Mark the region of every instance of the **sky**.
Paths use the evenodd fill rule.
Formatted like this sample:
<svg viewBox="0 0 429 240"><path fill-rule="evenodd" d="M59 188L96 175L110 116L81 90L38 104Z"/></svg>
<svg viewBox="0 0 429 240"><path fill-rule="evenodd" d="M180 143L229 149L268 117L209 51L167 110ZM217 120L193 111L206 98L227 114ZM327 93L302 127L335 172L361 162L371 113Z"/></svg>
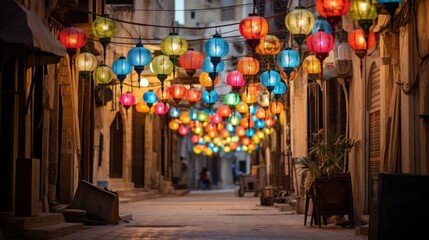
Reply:
<svg viewBox="0 0 429 240"><path fill-rule="evenodd" d="M184 24L184 11L176 11L175 14L175 21L179 23L180 24ZM175 0L175 9L183 10L184 8L184 0Z"/></svg>

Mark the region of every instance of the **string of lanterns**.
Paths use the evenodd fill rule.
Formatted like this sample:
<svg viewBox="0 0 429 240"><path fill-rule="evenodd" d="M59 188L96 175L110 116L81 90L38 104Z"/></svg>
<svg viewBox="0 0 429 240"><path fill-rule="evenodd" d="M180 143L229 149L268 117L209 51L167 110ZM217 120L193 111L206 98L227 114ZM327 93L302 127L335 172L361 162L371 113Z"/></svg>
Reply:
<svg viewBox="0 0 429 240"><path fill-rule="evenodd" d="M282 51L280 40L274 35L268 33L268 21L254 12L239 22L238 29L240 34L246 41L249 52L247 56L240 58L235 69L227 74L225 82L231 87L231 92L222 97L223 103L214 110L214 106L218 101L218 95L214 88L220 81L219 73L225 69L225 62L221 59L229 53L229 44L218 31L204 43L204 55L188 46L187 41L173 30L170 34L161 41L160 47L162 54L155 57L141 44L141 37L135 47L129 50L126 56L121 56L113 62L112 67L106 66L106 49L111 39L117 34L118 28L117 23L106 15L97 18L92 24L93 35L98 38L103 47L104 61L98 66L96 57L89 52L81 51L74 59L74 65L84 79L88 79L91 74L97 86L106 87L116 75L120 85L120 102L125 109L135 106L137 112L154 113L164 117L168 112L170 119L169 128L183 136L189 134L194 145L193 152L210 156L221 152L240 151L251 153L258 148L260 143L272 133L276 122L282 123L284 108L280 98L288 89L290 81L297 77L297 68L301 67L308 75L310 79L323 79L323 63L330 51L334 49L336 27L343 16L348 13L360 26L348 34L347 43L343 42L337 48L339 58L349 61L351 56L346 52L351 48L360 59L362 69L362 60L376 42L375 34L370 29L382 7L388 11L392 20L401 0L316 0L316 8L320 16L316 17L300 4L285 16L285 27L298 47L298 52L286 43ZM148 64L162 86L155 91L151 89L143 94L142 101L138 101L132 92L121 93L123 82L133 70L140 76L144 69ZM86 41L85 31L71 27L61 30L57 39L66 47L71 58L79 48L85 47ZM183 68L190 80L200 68L204 71L199 76L199 81L204 90L191 85L188 88L178 82L166 88L165 81L172 72L175 79L177 67ZM305 42L311 55L302 60L302 46ZM180 110L181 99L186 99L191 108L185 111ZM265 63L266 69L260 69L260 62L254 57L258 54ZM193 108L200 100L207 108Z"/></svg>

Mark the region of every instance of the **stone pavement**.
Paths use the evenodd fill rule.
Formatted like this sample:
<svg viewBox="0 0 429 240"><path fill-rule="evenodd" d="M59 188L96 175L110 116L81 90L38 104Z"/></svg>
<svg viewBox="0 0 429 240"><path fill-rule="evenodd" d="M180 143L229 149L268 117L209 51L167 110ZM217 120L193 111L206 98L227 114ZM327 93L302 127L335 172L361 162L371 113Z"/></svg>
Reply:
<svg viewBox="0 0 429 240"><path fill-rule="evenodd" d="M247 192L244 197L237 197L232 190L227 191L221 190L211 191L193 191L183 196L171 196L131 203L120 203L120 213L122 217L131 216L130 220L124 219L118 225L98 226L85 226L83 230L62 238L66 240L76 239L80 240L89 239L221 239L314 239L367 239L367 236L355 236L355 230L338 226L334 224L322 225L322 229L317 226L304 226L304 215L299 215L292 212L281 212L278 208L260 205L260 199Z"/></svg>

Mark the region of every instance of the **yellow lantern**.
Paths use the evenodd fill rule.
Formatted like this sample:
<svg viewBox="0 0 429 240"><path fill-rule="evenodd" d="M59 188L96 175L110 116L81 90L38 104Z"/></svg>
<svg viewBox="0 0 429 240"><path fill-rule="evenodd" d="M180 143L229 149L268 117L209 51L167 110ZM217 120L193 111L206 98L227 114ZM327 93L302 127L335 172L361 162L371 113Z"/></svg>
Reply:
<svg viewBox="0 0 429 240"><path fill-rule="evenodd" d="M96 84L99 85L104 86L110 83L113 78L113 72L110 67L109 67L106 65L101 65L95 69L93 73L93 79L94 79Z"/></svg>
<svg viewBox="0 0 429 240"><path fill-rule="evenodd" d="M249 105L255 103L257 100L257 95L254 93L248 91L244 91L241 97L242 97L242 101Z"/></svg>
<svg viewBox="0 0 429 240"><path fill-rule="evenodd" d="M309 74L310 75L319 75L320 71L321 71L319 58L318 60L315 55L311 55L307 57L306 57L303 62L302 64L303 70L304 72Z"/></svg>
<svg viewBox="0 0 429 240"><path fill-rule="evenodd" d="M235 107L238 112L242 114L246 114L247 113L249 108L247 104L244 102L242 101L238 103Z"/></svg>
<svg viewBox="0 0 429 240"><path fill-rule="evenodd" d="M294 40L298 43L300 49L303 42L307 35L311 32L313 28L315 23L315 19L313 14L308 10L301 6L297 6L294 10L290 11L286 16L285 20L285 24L290 33L293 35Z"/></svg>
<svg viewBox="0 0 429 240"><path fill-rule="evenodd" d="M284 108L282 103L277 101L273 102L272 102L270 106L271 113L278 115L279 114L283 111Z"/></svg>

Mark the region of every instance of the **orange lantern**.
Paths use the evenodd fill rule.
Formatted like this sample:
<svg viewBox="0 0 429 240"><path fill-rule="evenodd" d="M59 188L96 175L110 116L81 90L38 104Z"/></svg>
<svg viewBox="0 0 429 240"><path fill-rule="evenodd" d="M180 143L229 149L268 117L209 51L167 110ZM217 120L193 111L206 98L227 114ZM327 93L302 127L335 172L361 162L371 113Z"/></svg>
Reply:
<svg viewBox="0 0 429 240"><path fill-rule="evenodd" d="M171 98L169 93L168 88L161 87L157 89L156 94L157 97L159 101L166 101L170 99Z"/></svg>
<svg viewBox="0 0 429 240"><path fill-rule="evenodd" d="M251 139L247 137L243 137L241 140L242 145L246 145L247 146L251 143Z"/></svg>
<svg viewBox="0 0 429 240"><path fill-rule="evenodd" d="M254 126L254 121L250 118L242 118L240 121L240 126L241 126L247 129L248 128L253 128Z"/></svg>
<svg viewBox="0 0 429 240"><path fill-rule="evenodd" d="M219 83L220 79L220 78L218 75L215 79L214 83L212 83L212 79L210 78L209 73L205 72L202 72L199 76L199 80L201 85L205 87L208 91L211 91L215 85L216 86Z"/></svg>
<svg viewBox="0 0 429 240"><path fill-rule="evenodd" d="M235 129L235 131L236 135L240 137L244 137L246 134L245 128L241 126L237 126Z"/></svg>
<svg viewBox="0 0 429 240"><path fill-rule="evenodd" d="M148 113L150 110L148 106L145 102L138 102L140 103L136 104L136 111L139 112L144 113Z"/></svg>
<svg viewBox="0 0 429 240"><path fill-rule="evenodd" d="M256 110L255 114L256 118L261 119L259 120L264 119L265 119L266 115L266 113L264 109L262 108L260 108Z"/></svg>
<svg viewBox="0 0 429 240"><path fill-rule="evenodd" d="M275 124L275 120L273 118L269 117L265 119L265 124L267 127L271 127Z"/></svg>
<svg viewBox="0 0 429 240"><path fill-rule="evenodd" d="M274 55L279 53L281 48L281 46L279 38L274 35L267 34L265 38L261 39L260 42L256 48L256 53L263 55Z"/></svg>
<svg viewBox="0 0 429 240"><path fill-rule="evenodd" d="M255 75L259 72L259 62L257 59L250 57L244 57L240 59L237 64L237 70L241 73L242 73L245 80L248 81Z"/></svg>
<svg viewBox="0 0 429 240"><path fill-rule="evenodd" d="M177 119L172 119L169 123L169 128L174 131L178 130L180 125L179 120Z"/></svg>
<svg viewBox="0 0 429 240"><path fill-rule="evenodd" d="M255 103L257 100L257 95L247 90L243 92L241 97L243 102L244 102L249 105Z"/></svg>
<svg viewBox="0 0 429 240"><path fill-rule="evenodd" d="M275 101L270 104L270 107L271 113L278 115L279 114L282 112L284 108L282 103L280 102Z"/></svg>
<svg viewBox="0 0 429 240"><path fill-rule="evenodd" d="M220 134L222 138L226 139L226 138L230 137L230 132L228 130L224 129L222 130L221 130Z"/></svg>

